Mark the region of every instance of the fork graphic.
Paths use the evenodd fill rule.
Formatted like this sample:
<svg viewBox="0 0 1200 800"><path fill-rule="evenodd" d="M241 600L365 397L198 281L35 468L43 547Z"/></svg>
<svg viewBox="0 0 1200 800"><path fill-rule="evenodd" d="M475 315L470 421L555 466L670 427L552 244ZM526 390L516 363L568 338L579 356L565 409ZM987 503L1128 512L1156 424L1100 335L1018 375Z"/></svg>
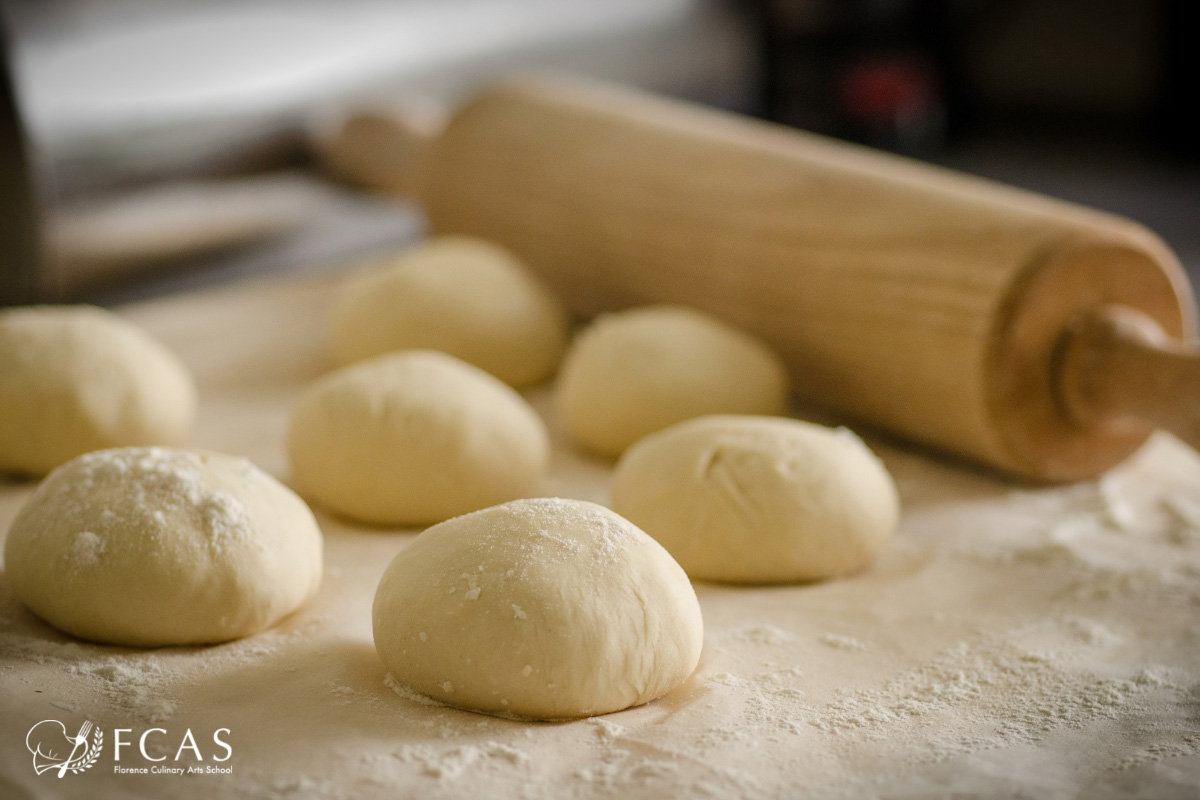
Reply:
<svg viewBox="0 0 1200 800"><path fill-rule="evenodd" d="M58 778L64 777L65 773L75 759L75 755L81 745L84 747L85 756L88 748L87 737L93 724L89 721L85 721L81 727L78 734L74 739L74 746L68 758L60 766L58 772Z"/></svg>

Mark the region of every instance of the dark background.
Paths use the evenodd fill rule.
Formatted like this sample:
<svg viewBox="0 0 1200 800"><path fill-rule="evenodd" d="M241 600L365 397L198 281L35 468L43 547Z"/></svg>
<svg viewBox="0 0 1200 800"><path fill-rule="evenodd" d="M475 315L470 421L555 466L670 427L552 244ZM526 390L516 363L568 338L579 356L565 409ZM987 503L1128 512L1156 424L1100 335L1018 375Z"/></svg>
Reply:
<svg viewBox="0 0 1200 800"><path fill-rule="evenodd" d="M910 155L1132 217L1152 227L1171 244L1197 281L1200 276L1200 138L1193 116L1200 94L1195 40L1200 31L1200 3L1181 0L769 0L753 5L763 46L761 111L767 118Z"/></svg>

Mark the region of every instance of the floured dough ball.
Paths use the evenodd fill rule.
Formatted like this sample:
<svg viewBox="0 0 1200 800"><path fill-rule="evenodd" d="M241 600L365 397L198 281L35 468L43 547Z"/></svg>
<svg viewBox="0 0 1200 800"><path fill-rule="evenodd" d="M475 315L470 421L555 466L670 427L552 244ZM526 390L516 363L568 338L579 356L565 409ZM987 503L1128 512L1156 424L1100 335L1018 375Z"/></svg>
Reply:
<svg viewBox="0 0 1200 800"><path fill-rule="evenodd" d="M516 501L446 521L425 531L395 557L384 573L373 604L375 648L395 681L447 704L484 713L542 719L565 719L608 713L648 702L679 686L696 669L704 630L698 601L684 572L661 546L629 522L599 505L574 500L539 499Z"/></svg>
<svg viewBox="0 0 1200 800"><path fill-rule="evenodd" d="M895 484L878 458L851 432L788 419L755 417L715 416L685 422L639 442L618 462L612 486L613 507L659 541L694 579L755 583L809 581L838 575L864 567L882 548L898 523L899 507Z"/></svg>
<svg viewBox="0 0 1200 800"><path fill-rule="evenodd" d="M564 360L557 389L557 409L568 432L576 442L602 455L617 456L639 439L681 421L708 414L727 413L777 415L787 410L787 375L781 362L764 344L724 322L689 309L663 306L642 308L601 317L575 341Z"/></svg>
<svg viewBox="0 0 1200 800"><path fill-rule="evenodd" d="M242 458L206 452L151 448L125 448L88 453L58 468L45 479L12 523L5 546L5 569L14 593L37 615L62 631L92 641L145 647L222 642L260 632L299 608L317 589L322 573L322 537L311 512L295 494Z"/></svg>
<svg viewBox="0 0 1200 800"><path fill-rule="evenodd" d="M445 352L480 368L512 386L521 387L541 382L552 376L565 348L568 330L566 313L557 299L512 254L491 242L460 236L440 237L403 253L386 266L349 282L336 300L332 315L332 353L339 363L346 364L397 350L430 349Z"/></svg>
<svg viewBox="0 0 1200 800"><path fill-rule="evenodd" d="M64 307L44 306L0 311L0 471L41 476L84 452L122 446L182 444L188 436L197 402L192 378L177 357L141 329L102 309L84 306Z"/></svg>
<svg viewBox="0 0 1200 800"><path fill-rule="evenodd" d="M430 523L534 493L549 462L549 438L541 419L519 394L487 373L441 352L408 350L347 367L316 382L304 393L293 411L287 441L294 477L302 492L342 515L371 524L408 526Z"/></svg>

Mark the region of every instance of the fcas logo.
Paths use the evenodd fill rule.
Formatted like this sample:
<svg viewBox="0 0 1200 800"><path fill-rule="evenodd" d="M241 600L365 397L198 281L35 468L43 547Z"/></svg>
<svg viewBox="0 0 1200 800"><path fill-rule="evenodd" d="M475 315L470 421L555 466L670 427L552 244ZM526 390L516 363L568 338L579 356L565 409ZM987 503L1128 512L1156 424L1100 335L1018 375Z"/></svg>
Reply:
<svg viewBox="0 0 1200 800"><path fill-rule="evenodd" d="M34 725L27 734L26 745L32 755L35 772L40 775L47 772L56 772L60 779L68 772L79 773L93 766L101 751L103 743L103 732L89 721L84 722L76 735L70 736L62 722L53 719L42 721ZM89 744L89 732L92 738Z"/></svg>

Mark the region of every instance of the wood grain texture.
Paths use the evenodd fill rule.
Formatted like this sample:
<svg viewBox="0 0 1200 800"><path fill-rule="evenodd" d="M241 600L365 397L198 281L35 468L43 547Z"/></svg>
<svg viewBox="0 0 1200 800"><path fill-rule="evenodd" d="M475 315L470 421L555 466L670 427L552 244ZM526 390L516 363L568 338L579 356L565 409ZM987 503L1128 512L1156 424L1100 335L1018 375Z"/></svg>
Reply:
<svg viewBox="0 0 1200 800"><path fill-rule="evenodd" d="M421 195L435 233L470 233L496 240L517 252L583 316L650 301L680 303L709 311L761 336L785 356L799 397L936 446L1038 480L1069 480L1097 474L1122 458L1145 437L1099 429L1083 432L1057 405L1050 368L1062 325L1092 303L1126 302L1148 314L1174 336L1191 332L1190 299L1182 272L1167 248L1150 232L1124 219L893 156L752 120L610 87L573 81L527 80L493 88L459 111L434 145Z"/></svg>
<svg viewBox="0 0 1200 800"><path fill-rule="evenodd" d="M1067 408L1083 427L1107 427L1113 430L1143 430L1152 424L1170 431L1193 447L1200 450L1200 348L1171 340L1151 317L1118 304L1090 313L1076 321L1064 347L1061 370L1063 398Z"/></svg>

